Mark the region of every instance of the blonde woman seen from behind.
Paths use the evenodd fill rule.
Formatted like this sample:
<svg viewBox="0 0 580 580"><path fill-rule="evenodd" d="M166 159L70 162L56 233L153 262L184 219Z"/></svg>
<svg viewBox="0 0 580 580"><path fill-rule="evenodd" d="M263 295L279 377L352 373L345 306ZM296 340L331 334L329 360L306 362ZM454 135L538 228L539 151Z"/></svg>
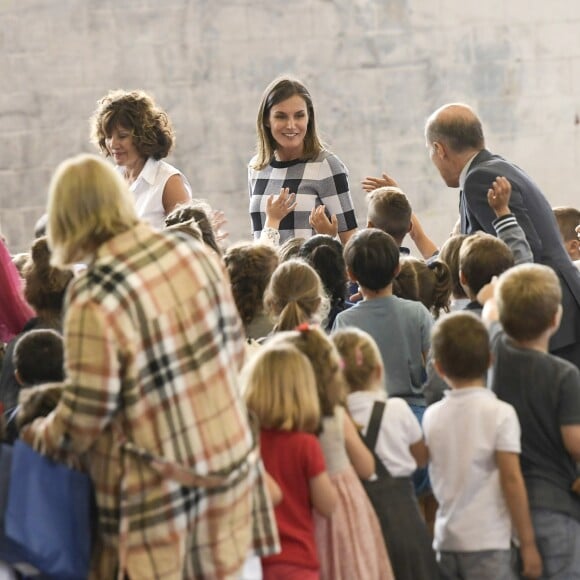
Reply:
<svg viewBox="0 0 580 580"><path fill-rule="evenodd" d="M48 417L37 419L20 432L25 441L42 447L50 456L64 451L86 456L98 506L98 531L92 557L90 579L163 577L168 580L238 576L251 545L262 555L274 553L278 548L271 503L267 497L262 466L239 389L239 372L244 356L243 331L221 262L192 237L177 233L159 232L137 218L131 193L122 177L105 161L93 155L80 155L63 162L53 175L49 196L49 240L55 265L64 267L85 258L88 269L70 284L64 328L66 377L60 402ZM121 433L132 445L121 443Z"/></svg>

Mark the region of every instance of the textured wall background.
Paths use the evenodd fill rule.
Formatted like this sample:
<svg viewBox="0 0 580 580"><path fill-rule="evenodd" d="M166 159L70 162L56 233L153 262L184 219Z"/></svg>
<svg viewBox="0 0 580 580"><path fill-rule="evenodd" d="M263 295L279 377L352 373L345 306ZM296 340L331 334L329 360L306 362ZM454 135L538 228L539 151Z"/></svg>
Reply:
<svg viewBox="0 0 580 580"><path fill-rule="evenodd" d="M563 0L488 0L484 3L455 0L183 0L125 0L0 0L0 226L13 252L27 249L35 221L43 213L50 173L61 160L80 151L91 151L87 120L100 96L112 88L141 88L151 92L170 115L179 137L171 160L188 176L197 194L227 213L232 240L248 237L246 165L253 152L255 115L263 88L279 73L293 73L311 88L324 138L350 169L352 189L360 221L364 221L364 197L358 182L366 175L389 171L398 179L435 241L443 242L457 216L457 192L446 188L428 159L423 140L423 121L437 106L450 101L466 101L477 109L484 122L489 147L519 163L536 179L554 205L579 204L578 179L580 92L580 3Z"/></svg>

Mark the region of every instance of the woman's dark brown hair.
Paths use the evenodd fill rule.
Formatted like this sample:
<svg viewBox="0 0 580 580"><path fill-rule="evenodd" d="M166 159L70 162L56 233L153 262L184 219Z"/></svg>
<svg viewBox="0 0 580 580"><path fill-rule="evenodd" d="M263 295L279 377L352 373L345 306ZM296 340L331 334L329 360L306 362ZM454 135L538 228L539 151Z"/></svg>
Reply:
<svg viewBox="0 0 580 580"><path fill-rule="evenodd" d="M91 127L91 140L107 158L110 154L106 146L106 140L112 133L115 128L120 127L130 131L132 135L133 142L139 154L145 159L151 157L157 160L167 157L173 146L175 141L173 129L166 113L156 105L152 97L142 91L132 91L114 90L98 101L97 108L90 119Z"/></svg>

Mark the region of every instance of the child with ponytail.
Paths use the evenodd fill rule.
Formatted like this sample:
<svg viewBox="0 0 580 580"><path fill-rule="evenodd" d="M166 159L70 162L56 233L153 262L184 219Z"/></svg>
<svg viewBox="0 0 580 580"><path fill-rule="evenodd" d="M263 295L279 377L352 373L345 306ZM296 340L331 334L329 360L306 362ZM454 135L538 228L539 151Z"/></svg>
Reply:
<svg viewBox="0 0 580 580"><path fill-rule="evenodd" d="M442 312L449 313L449 305L452 289L452 278L450 270L446 263L436 258L431 258L426 262L416 258L409 257L400 260L400 271L393 283L393 294L401 298L422 302L436 320Z"/></svg>
<svg viewBox="0 0 580 580"><path fill-rule="evenodd" d="M348 387L347 405L353 419L360 425L367 444L374 453L377 464L376 474L384 481L364 482L376 510L389 552L394 574L397 580L438 579L438 571L429 533L419 510L411 478L417 467L427 465L427 450L419 422L405 401L399 398L388 399L383 384L383 367L381 355L375 342L369 334L359 329L352 327L335 332L331 337L343 361L343 371Z"/></svg>
<svg viewBox="0 0 580 580"><path fill-rule="evenodd" d="M317 323L324 319L329 309L329 302L318 274L311 266L301 259L291 259L282 263L277 267L272 275L264 296L264 308L275 322L273 332L293 329L303 323Z"/></svg>

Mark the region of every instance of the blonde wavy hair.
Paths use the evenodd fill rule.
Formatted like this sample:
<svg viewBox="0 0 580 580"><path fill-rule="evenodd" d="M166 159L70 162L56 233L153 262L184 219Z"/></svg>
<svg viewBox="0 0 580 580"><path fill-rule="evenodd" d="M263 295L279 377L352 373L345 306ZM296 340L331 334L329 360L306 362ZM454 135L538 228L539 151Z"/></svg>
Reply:
<svg viewBox="0 0 580 580"><path fill-rule="evenodd" d="M73 264L93 252L102 244L113 237L129 229L137 223L138 219L135 211L133 199L125 182L110 164L95 155L83 154L65 160L59 165L53 174L49 189L48 212L48 240L52 253L51 263L59 268Z"/></svg>

